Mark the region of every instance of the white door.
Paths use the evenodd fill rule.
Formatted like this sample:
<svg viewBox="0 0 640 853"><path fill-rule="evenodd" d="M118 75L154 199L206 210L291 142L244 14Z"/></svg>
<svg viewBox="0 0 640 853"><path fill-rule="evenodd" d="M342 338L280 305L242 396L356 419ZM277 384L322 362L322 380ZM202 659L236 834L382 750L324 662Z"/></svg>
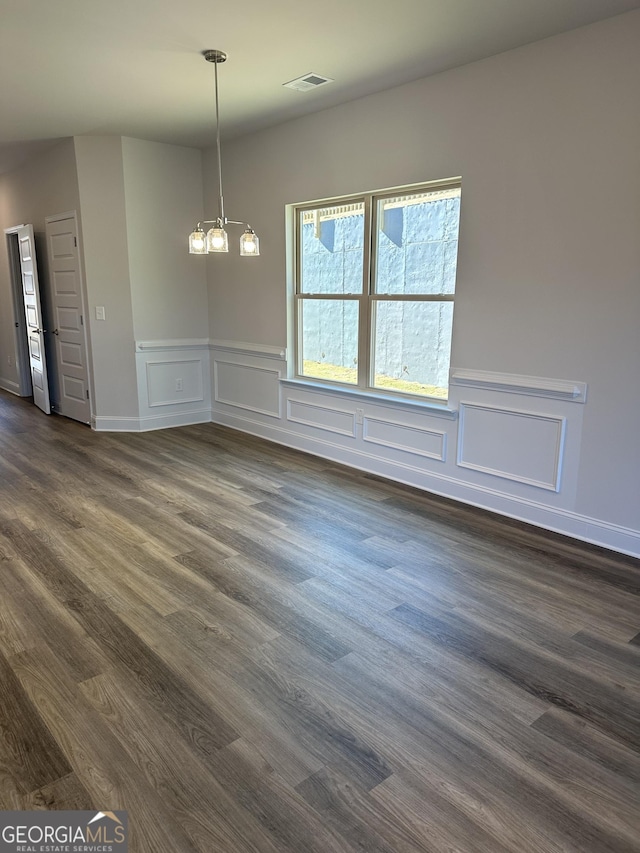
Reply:
<svg viewBox="0 0 640 853"><path fill-rule="evenodd" d="M55 408L58 413L84 423L90 423L91 416L89 396L87 354L85 335L76 221L74 214L62 218L47 217L46 228L49 264L52 336L56 365L56 381Z"/></svg>
<svg viewBox="0 0 640 853"><path fill-rule="evenodd" d="M51 413L44 340L44 334L37 267L36 263L34 234L32 225L25 225L18 228L19 257L27 332L29 357L34 403L47 414Z"/></svg>

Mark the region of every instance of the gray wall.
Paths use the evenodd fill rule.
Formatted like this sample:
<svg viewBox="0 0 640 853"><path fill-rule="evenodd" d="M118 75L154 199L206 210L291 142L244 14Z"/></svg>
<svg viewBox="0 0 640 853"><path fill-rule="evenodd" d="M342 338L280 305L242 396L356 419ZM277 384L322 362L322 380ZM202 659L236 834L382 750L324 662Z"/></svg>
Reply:
<svg viewBox="0 0 640 853"><path fill-rule="evenodd" d="M202 158L199 150L123 137L122 142L124 173L127 238L135 336L139 340L178 338L208 338L208 299L204 259L189 256L187 246L188 235L203 216Z"/></svg>
<svg viewBox="0 0 640 853"><path fill-rule="evenodd" d="M121 137L85 136L74 138L80 195L82 230L82 244L91 333L95 398L93 411L96 416L136 416L139 410L136 374L132 303L125 210L125 186ZM105 307L105 321L95 320L95 306Z"/></svg>

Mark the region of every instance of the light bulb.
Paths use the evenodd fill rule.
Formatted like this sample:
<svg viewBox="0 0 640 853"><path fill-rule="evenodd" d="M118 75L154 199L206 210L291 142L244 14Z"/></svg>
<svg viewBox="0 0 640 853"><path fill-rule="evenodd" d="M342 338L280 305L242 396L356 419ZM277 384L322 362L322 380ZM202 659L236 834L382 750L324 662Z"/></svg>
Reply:
<svg viewBox="0 0 640 853"><path fill-rule="evenodd" d="M216 253L221 252L228 252L228 237L224 228L220 227L213 227L207 232L206 239L206 245L207 251Z"/></svg>
<svg viewBox="0 0 640 853"><path fill-rule="evenodd" d="M259 255L259 241L257 235L249 228L247 228L240 238L240 252L241 256L245 256L254 257Z"/></svg>
<svg viewBox="0 0 640 853"><path fill-rule="evenodd" d="M189 253L194 254L206 254L206 241L204 232L201 228L197 228L189 235Z"/></svg>

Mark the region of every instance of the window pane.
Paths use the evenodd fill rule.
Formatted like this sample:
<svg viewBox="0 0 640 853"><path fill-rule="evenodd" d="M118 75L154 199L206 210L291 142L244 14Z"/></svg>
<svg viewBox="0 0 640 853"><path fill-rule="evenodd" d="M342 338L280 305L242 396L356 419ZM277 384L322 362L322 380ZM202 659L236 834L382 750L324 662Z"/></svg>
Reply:
<svg viewBox="0 0 640 853"><path fill-rule="evenodd" d="M299 292L319 294L361 293L363 278L364 216L364 203L357 202L351 204L304 211L299 211L300 249L300 279Z"/></svg>
<svg viewBox="0 0 640 853"><path fill-rule="evenodd" d="M402 393L415 394L446 399L448 395L448 383L453 313L453 304L449 302L425 302L391 301L375 303L373 311L374 335L374 387Z"/></svg>
<svg viewBox="0 0 640 853"><path fill-rule="evenodd" d="M393 294L452 294L455 290L460 204L460 188L419 193L377 200L376 209L376 237L375 292Z"/></svg>
<svg viewBox="0 0 640 853"><path fill-rule="evenodd" d="M354 300L307 300L301 299L299 305L302 327L302 375L342 383L357 384L358 328L359 303Z"/></svg>

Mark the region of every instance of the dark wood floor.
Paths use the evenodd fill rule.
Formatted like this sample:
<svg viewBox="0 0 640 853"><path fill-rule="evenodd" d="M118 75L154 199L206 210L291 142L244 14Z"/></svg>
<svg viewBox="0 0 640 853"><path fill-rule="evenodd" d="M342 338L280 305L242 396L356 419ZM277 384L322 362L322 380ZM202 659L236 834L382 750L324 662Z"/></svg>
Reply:
<svg viewBox="0 0 640 853"><path fill-rule="evenodd" d="M42 415L30 404L0 392L0 808L128 809L134 853L351 853L603 851L640 851L640 563L576 543L212 425L135 435L97 434L71 421Z"/></svg>

